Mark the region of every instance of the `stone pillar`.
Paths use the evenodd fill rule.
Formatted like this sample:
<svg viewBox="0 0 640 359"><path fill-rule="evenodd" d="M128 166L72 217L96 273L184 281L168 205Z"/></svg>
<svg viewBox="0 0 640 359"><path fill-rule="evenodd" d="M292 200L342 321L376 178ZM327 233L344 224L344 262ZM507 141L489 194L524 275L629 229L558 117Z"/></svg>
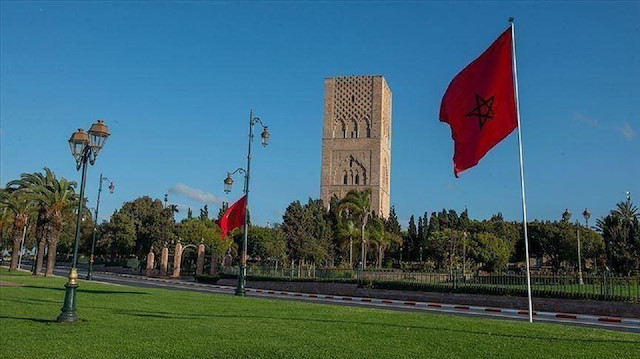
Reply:
<svg viewBox="0 0 640 359"><path fill-rule="evenodd" d="M212 250L211 257L211 262L210 275L214 276L217 274L218 262L218 255L217 248L214 247Z"/></svg>
<svg viewBox="0 0 640 359"><path fill-rule="evenodd" d="M155 265L155 255L153 251L153 248L150 248L150 250L147 256L146 272L146 276L151 276L153 270Z"/></svg>
<svg viewBox="0 0 640 359"><path fill-rule="evenodd" d="M173 268L173 272L172 277L179 277L180 275L181 257L183 248L179 240L176 244L175 248L174 257Z"/></svg>
<svg viewBox="0 0 640 359"><path fill-rule="evenodd" d="M198 275L202 275L204 271L204 265L205 247L202 241L198 247L197 253L196 274Z"/></svg>
<svg viewBox="0 0 640 359"><path fill-rule="evenodd" d="M165 244L161 252L161 263L160 274L161 276L165 276L167 275L168 261L168 249L166 245L167 244Z"/></svg>

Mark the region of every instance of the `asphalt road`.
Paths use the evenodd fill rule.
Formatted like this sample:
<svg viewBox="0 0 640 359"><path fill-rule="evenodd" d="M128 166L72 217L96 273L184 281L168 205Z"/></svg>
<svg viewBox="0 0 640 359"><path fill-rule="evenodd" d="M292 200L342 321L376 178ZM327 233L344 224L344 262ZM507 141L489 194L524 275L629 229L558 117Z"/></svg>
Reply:
<svg viewBox="0 0 640 359"><path fill-rule="evenodd" d="M392 304L378 303L346 302L340 299L310 298L290 296L283 297L276 294L270 294L265 291L261 293L247 292L247 296L273 299L299 301L338 305L367 307L390 310L421 312L431 312L445 314L509 320L526 321L526 316L516 317L507 314L487 312L474 312L443 308L425 307L409 307ZM222 286L206 285L199 283L196 287L192 281L182 280L173 278L168 281L150 280L140 276L131 276L123 277L116 274L104 272L94 272L94 281L139 287L159 288L231 295L235 293L235 288ZM570 319L556 318L537 318L533 321L596 328L629 332L640 333L640 327L619 323L593 322L582 322ZM67 277L69 269L63 267L55 269L54 273L60 276ZM85 278L86 272L79 268L79 279Z"/></svg>

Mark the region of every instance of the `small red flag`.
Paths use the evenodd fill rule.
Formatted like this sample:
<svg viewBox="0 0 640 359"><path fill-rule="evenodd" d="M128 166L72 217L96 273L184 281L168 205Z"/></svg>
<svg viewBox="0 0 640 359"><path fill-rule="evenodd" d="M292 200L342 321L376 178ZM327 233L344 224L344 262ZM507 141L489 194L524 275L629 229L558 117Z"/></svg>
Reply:
<svg viewBox="0 0 640 359"><path fill-rule="evenodd" d="M221 229L222 233L222 237L225 237L227 233L234 229L244 225L246 205L246 195L242 197L228 208L220 219L215 221Z"/></svg>
<svg viewBox="0 0 640 359"><path fill-rule="evenodd" d="M450 125L455 146L453 159L455 176L458 177L458 173L475 166L484 155L492 148L511 133L517 127L516 108L514 94L512 54L512 32L510 27L496 39L489 48L465 68L452 80L443 97L440 110L440 121Z"/></svg>

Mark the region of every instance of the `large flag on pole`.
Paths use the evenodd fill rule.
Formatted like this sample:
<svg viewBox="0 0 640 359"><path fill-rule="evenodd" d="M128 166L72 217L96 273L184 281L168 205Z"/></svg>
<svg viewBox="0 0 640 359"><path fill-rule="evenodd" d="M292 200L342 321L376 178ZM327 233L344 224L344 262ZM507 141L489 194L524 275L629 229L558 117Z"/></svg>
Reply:
<svg viewBox="0 0 640 359"><path fill-rule="evenodd" d="M514 88L512 58L512 31L510 27L499 36L489 48L465 68L452 80L443 97L440 110L440 121L450 124L454 144L454 173L456 177L461 172L476 165L483 156L498 143L506 137L517 127L516 108L514 96Z"/></svg>
<svg viewBox="0 0 640 359"><path fill-rule="evenodd" d="M454 173L457 177L458 173L476 165L483 156L516 128L518 129L518 136L524 235L529 317L529 321L533 322L533 312L531 286L525 193L521 130L518 93L518 87L513 18L509 18L510 27L499 36L490 47L456 76L451 82L442 100L439 120L450 125L454 142Z"/></svg>
<svg viewBox="0 0 640 359"><path fill-rule="evenodd" d="M228 232L236 228L238 228L244 225L245 218L246 204L246 195L242 197L228 208L220 219L215 221L219 226L222 232L222 237L225 237Z"/></svg>

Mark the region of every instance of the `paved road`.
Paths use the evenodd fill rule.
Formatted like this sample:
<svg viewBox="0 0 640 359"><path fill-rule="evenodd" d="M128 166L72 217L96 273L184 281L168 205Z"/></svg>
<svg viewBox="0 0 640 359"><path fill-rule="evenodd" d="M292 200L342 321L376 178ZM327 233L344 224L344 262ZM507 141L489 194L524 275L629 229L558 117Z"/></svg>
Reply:
<svg viewBox="0 0 640 359"><path fill-rule="evenodd" d="M388 301L369 302L345 301L341 297L333 298L326 298L320 295L314 298L290 295L285 296L279 295L280 291L270 291L264 290L259 292L247 291L247 296L274 299L352 306L368 307L404 311L441 313L462 316L469 316L499 319L527 321L527 316L516 316L500 313L466 311L446 308L424 307L409 307ZM160 288L176 290L184 290L200 292L233 295L236 288L227 286L209 285L186 280L172 279L151 279L140 276L124 276L113 273L101 272L94 272L94 281L139 287ZM582 322L570 319L556 318L536 318L535 321L578 326L582 326L621 331L640 333L640 326L621 323L593 322ZM68 276L69 268L56 268L55 275ZM80 269L79 278L84 278L87 273Z"/></svg>

